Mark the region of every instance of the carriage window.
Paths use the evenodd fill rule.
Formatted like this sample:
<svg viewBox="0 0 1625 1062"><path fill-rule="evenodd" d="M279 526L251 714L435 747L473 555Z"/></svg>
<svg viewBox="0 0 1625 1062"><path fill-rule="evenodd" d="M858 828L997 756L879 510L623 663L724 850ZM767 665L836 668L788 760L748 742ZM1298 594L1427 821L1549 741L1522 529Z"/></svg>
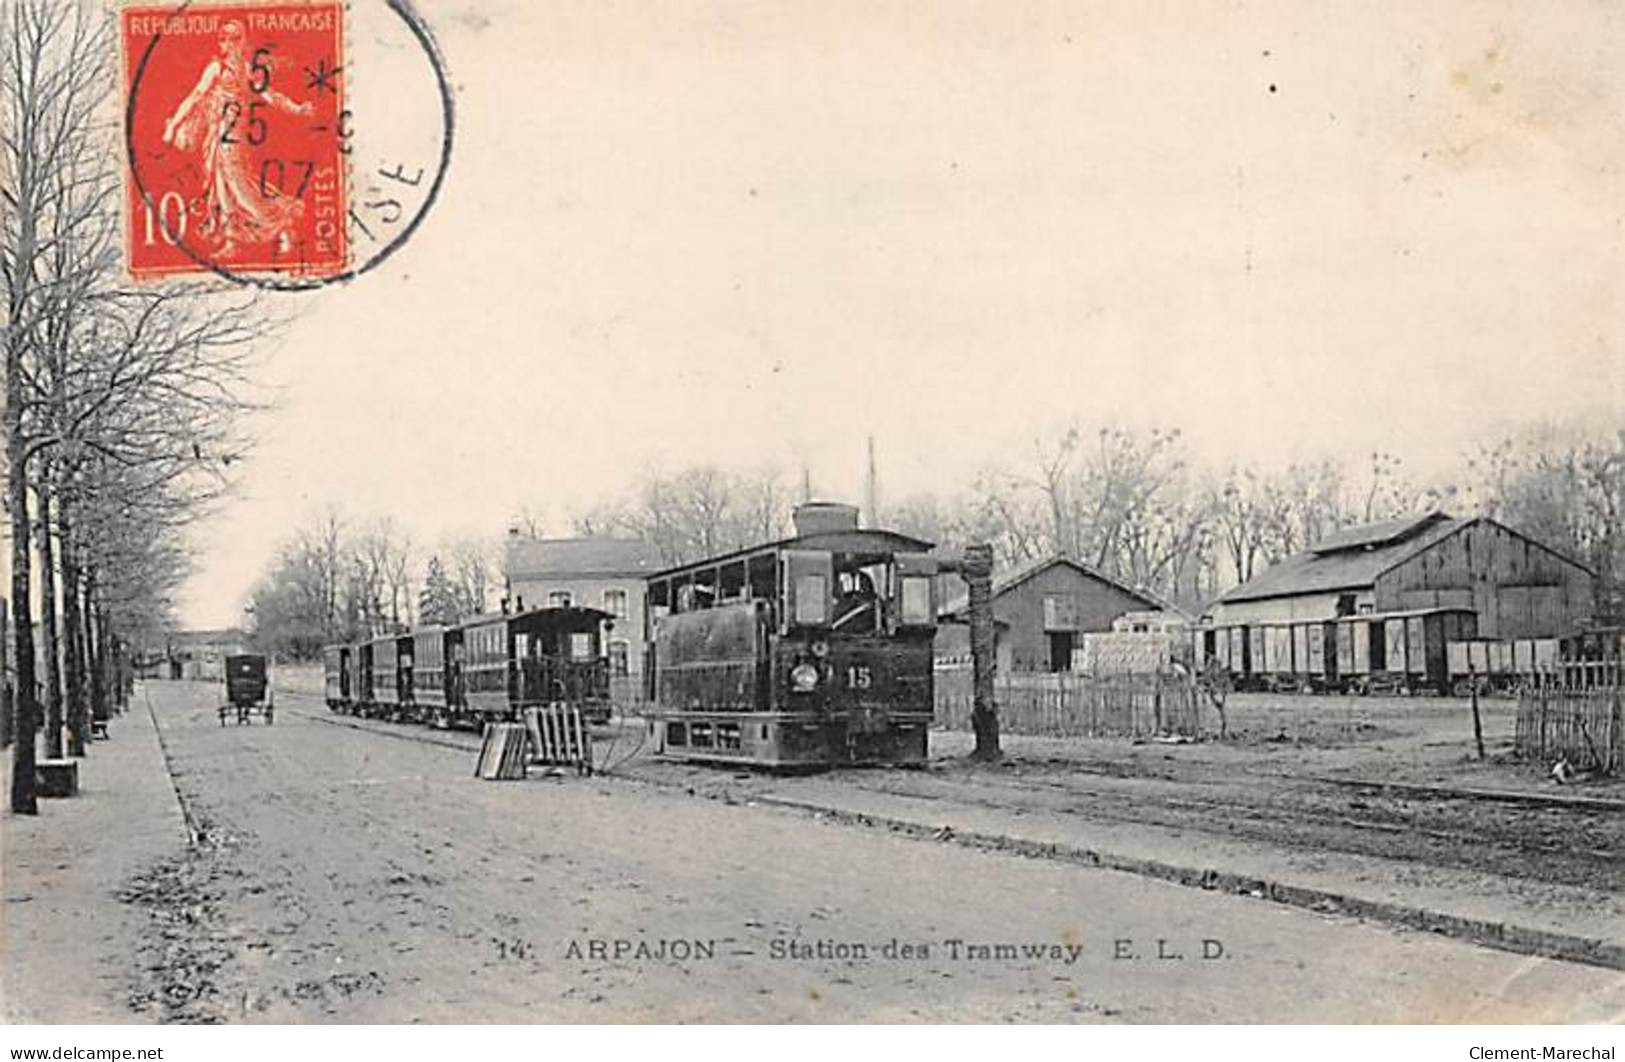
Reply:
<svg viewBox="0 0 1625 1062"><path fill-rule="evenodd" d="M829 591L825 576L821 574L804 574L797 578L795 586L795 622L803 624L820 624L828 621Z"/></svg>
<svg viewBox="0 0 1625 1062"><path fill-rule="evenodd" d="M570 636L570 649L571 659L575 661L582 661L591 660L593 653L592 634L583 632L573 632Z"/></svg>
<svg viewBox="0 0 1625 1062"><path fill-rule="evenodd" d="M927 625L932 622L931 607L931 581L929 577L921 576L906 576L901 581L902 586L901 603L901 622L910 625Z"/></svg>

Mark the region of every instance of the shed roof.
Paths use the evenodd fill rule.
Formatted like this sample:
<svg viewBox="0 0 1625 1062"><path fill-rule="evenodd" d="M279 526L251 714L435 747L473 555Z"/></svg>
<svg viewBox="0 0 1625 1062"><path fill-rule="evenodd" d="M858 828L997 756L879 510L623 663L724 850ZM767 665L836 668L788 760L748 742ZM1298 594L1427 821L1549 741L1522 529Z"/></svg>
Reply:
<svg viewBox="0 0 1625 1062"><path fill-rule="evenodd" d="M641 540L604 537L550 539L511 539L507 546L507 572L510 580L551 576L627 576L641 578L657 570L660 564L656 549Z"/></svg>
<svg viewBox="0 0 1625 1062"><path fill-rule="evenodd" d="M1055 566L1064 565L1136 599L1150 608L1166 611L1170 610L1152 596L1073 558L1055 554L1019 565L994 575L991 595L996 598ZM968 607L968 590L959 590L938 609L941 618L955 618Z"/></svg>
<svg viewBox="0 0 1625 1062"><path fill-rule="evenodd" d="M1435 513L1419 518L1345 528L1305 551L1287 557L1218 598L1222 604L1294 595L1359 589L1373 585L1379 575L1472 522Z"/></svg>
<svg viewBox="0 0 1625 1062"><path fill-rule="evenodd" d="M1405 541L1431 526L1452 519L1442 513L1434 511L1427 514L1352 526L1335 531L1309 547L1309 553L1325 554L1354 549L1363 549Z"/></svg>

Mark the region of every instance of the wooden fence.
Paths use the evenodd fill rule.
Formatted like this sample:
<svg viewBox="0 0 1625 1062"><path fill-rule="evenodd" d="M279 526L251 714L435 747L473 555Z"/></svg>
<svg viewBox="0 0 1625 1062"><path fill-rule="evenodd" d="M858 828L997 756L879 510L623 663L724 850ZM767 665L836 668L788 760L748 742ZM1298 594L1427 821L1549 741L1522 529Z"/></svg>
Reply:
<svg viewBox="0 0 1625 1062"><path fill-rule="evenodd" d="M1151 737L1161 735L1199 736L1201 696L1188 679L1173 675L1124 675L1093 677L1061 673L998 676L994 690L1001 733L1074 737ZM971 673L969 668L939 669L935 675L935 725L951 729L969 729L972 706Z"/></svg>
<svg viewBox="0 0 1625 1062"><path fill-rule="evenodd" d="M1598 770L1611 774L1618 773L1625 764L1625 727L1622 723L1622 687L1615 686L1588 688L1537 688L1520 692L1515 742L1519 756L1545 764L1565 759L1574 770Z"/></svg>

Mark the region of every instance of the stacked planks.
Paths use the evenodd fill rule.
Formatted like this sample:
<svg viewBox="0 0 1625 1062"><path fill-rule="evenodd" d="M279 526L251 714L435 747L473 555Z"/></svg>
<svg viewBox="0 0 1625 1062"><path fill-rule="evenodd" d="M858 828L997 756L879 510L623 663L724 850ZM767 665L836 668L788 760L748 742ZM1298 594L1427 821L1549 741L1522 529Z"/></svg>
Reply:
<svg viewBox="0 0 1625 1062"><path fill-rule="evenodd" d="M487 725L476 769L476 777L486 780L517 780L526 778L527 754L527 738L525 726L511 723L493 723Z"/></svg>

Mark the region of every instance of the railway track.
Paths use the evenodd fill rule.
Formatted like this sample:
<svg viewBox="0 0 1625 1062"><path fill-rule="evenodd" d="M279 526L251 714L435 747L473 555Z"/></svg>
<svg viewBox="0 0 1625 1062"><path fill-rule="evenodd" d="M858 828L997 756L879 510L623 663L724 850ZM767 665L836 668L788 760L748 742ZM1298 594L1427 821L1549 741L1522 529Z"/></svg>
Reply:
<svg viewBox="0 0 1625 1062"><path fill-rule="evenodd" d="M1362 788L1303 777L1248 779L1220 784L1155 776L1141 781L1112 772L1109 785L1091 784L1087 771L1068 771L1066 778L979 773L940 780L854 776L853 785L896 795L938 797L988 806L1064 813L1104 822L1150 824L1319 851L1338 851L1614 891L1625 885L1621 849L1625 833L1625 816L1606 806L1560 804L1510 808L1500 794L1432 787L1426 793L1386 792L1381 782Z"/></svg>
<svg viewBox="0 0 1625 1062"><path fill-rule="evenodd" d="M1140 774L1117 764L1106 769L1071 763L1063 768L1015 773L959 772L948 778L936 772L849 772L843 780L856 788L900 796L955 802L996 809L1060 813L1116 824L1148 824L1317 851L1337 851L1613 891L1621 889L1625 814L1611 801L1588 798L1516 799L1519 795L1480 790L1307 776L1231 779L1221 784L1210 778L1190 779L1164 769ZM478 751L480 737L294 707L287 710L316 721L469 752ZM765 787L774 776L756 775Z"/></svg>

